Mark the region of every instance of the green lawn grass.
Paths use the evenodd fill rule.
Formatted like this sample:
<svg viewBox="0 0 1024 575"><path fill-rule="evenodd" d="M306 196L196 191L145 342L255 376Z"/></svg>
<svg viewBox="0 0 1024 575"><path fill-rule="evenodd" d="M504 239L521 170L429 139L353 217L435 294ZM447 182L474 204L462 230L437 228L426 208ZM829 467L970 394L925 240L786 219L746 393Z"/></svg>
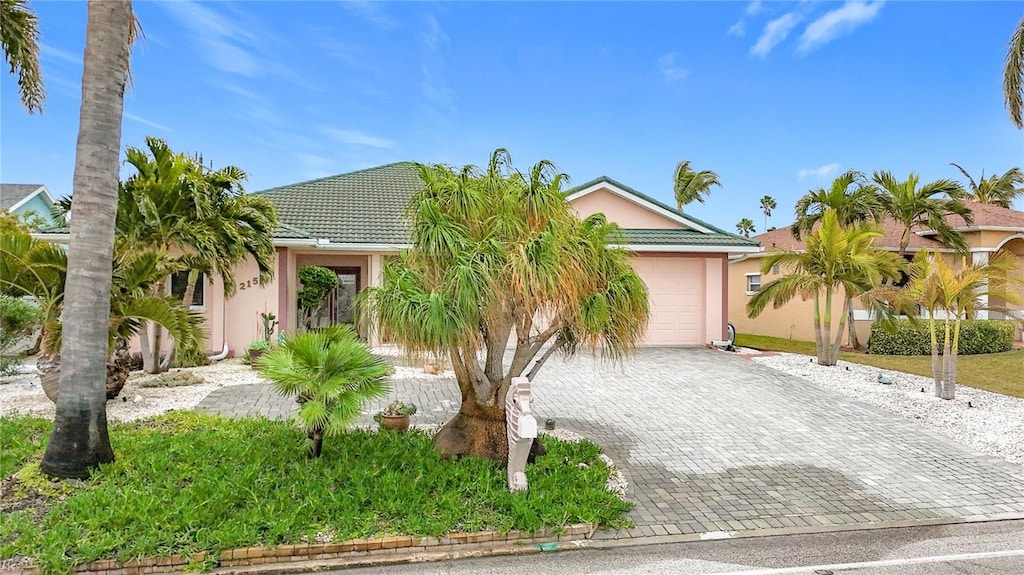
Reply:
<svg viewBox="0 0 1024 575"><path fill-rule="evenodd" d="M527 468L530 491L510 494L503 466L471 457L456 461L441 461L428 435L417 432L403 434L354 431L326 439L322 458L307 458L308 439L288 424L263 420L233 420L187 412L176 412L141 422L112 425L110 432L118 461L103 467L85 486L62 498L50 498L41 512L25 509L0 514L0 559L23 555L35 557L45 572L67 572L72 565L107 558L125 559L203 551L214 553L230 548L300 542L304 536L313 541L318 532L333 531L335 540L393 535L438 536L452 531L507 530L529 531L592 522L615 527L628 525L622 515L632 506L603 489L610 470L596 458L601 450L589 441L574 444L543 438L548 453ZM4 445L3 475L21 468L23 477L37 464L50 424L33 418L0 418L0 445ZM3 496L6 510L27 494L23 486ZM28 487L47 482L37 474Z"/></svg>
<svg viewBox="0 0 1024 575"><path fill-rule="evenodd" d="M1010 396L1024 398L1024 350L1015 350L1006 353L958 356L957 382L961 384ZM844 351L840 353L840 360L887 369L931 377L931 356L893 356ZM815 355L815 346L813 342L796 341L787 339L743 334L736 337L736 345L755 349Z"/></svg>

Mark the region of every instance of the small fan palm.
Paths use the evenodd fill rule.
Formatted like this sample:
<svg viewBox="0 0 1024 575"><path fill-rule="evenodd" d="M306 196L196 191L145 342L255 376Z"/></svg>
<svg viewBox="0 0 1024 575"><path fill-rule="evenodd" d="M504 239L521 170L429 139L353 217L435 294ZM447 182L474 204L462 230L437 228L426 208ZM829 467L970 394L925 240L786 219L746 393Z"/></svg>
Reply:
<svg viewBox="0 0 1024 575"><path fill-rule="evenodd" d="M297 415L297 422L307 433L312 442L310 453L312 457L320 457L324 436L338 435L357 419L365 401L385 396L389 391L385 379L389 368L385 363L373 356L349 325L337 325L321 330L289 335L281 345L262 357L257 363L259 373L272 382L282 395L295 396L301 405Z"/></svg>

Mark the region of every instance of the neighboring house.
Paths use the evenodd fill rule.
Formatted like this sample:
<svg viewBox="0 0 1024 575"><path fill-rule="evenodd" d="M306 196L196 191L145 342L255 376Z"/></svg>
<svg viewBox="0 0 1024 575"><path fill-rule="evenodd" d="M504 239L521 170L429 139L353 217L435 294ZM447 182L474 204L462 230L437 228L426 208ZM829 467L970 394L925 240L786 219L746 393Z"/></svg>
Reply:
<svg viewBox="0 0 1024 575"><path fill-rule="evenodd" d="M277 257L275 279L268 286L258 286L256 266L251 260L236 270L237 294L225 300L220 279L201 283L192 307L203 312L207 320L210 351L220 351L225 343L238 355L259 335L259 313L274 312L284 330L297 328L298 269L311 264L332 268L341 282L315 323L350 322L353 318L352 298L363 287L380 284L382 260L409 246L408 225L403 213L413 194L423 186L416 163L402 162L256 192L273 201L281 223L275 234ZM724 231L678 211L609 178L598 178L565 193L581 217L600 212L625 229L626 247L636 253L635 267L650 288L651 318L644 345L699 345L724 338L727 322L728 256L759 251L756 242ZM41 233L39 237L60 241L67 237ZM172 291L182 291L185 286L172 281Z"/></svg>
<svg viewBox="0 0 1024 575"><path fill-rule="evenodd" d="M795 299L777 310L768 306L758 318L747 318L745 307L751 296L760 288L778 277L781 270L775 269L762 275L761 264L766 254L773 249L799 250L804 247L803 241L794 239L789 226L751 238L761 243L762 252L730 259L729 267L730 285L729 302L729 318L739 332L813 342L812 300ZM1019 263L1016 275L1024 278L1024 212L970 201L965 204L972 210L974 223L968 227L959 216L949 217L950 224L964 236L970 247L967 257L973 262L984 262L994 252L1005 251L1016 255ZM937 239L935 231L927 229L915 229L906 253L908 259L921 249L937 249L958 268L963 256ZM876 247L897 252L903 228L890 219L881 225L884 236L876 240ZM854 300L854 315L859 341L866 344L872 322L870 315ZM838 322L843 303L841 296L833 305L833 330ZM1005 313L984 311L979 314L981 318L1004 318ZM1019 306L1011 309L1010 317L1020 317L1024 311ZM1005 302L993 301L991 305L1005 308ZM1017 338L1022 338L1019 328Z"/></svg>
<svg viewBox="0 0 1024 575"><path fill-rule="evenodd" d="M45 220L47 224L53 223L52 211L56 202L44 184L0 184L0 210L19 216L24 216L31 213Z"/></svg>

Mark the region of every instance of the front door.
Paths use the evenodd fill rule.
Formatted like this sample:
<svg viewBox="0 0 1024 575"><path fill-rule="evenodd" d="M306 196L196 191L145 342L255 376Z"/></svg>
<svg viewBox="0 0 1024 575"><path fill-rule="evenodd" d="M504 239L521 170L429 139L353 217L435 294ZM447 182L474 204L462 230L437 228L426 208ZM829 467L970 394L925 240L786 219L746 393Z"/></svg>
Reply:
<svg viewBox="0 0 1024 575"><path fill-rule="evenodd" d="M313 318L312 327L316 328L323 327L339 323L346 323L351 324L355 322L354 311L355 298L360 288L360 267L343 267L341 268L328 268L336 274L339 281L338 286L327 298L316 317Z"/></svg>

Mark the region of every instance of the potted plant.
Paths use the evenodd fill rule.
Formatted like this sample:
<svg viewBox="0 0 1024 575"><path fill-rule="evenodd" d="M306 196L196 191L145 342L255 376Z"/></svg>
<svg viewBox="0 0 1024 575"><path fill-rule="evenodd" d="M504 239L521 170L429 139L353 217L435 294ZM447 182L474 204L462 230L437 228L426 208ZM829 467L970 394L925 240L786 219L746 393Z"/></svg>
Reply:
<svg viewBox="0 0 1024 575"><path fill-rule="evenodd" d="M396 400L391 403L383 410L379 412L374 416L374 420L379 424L381 428L401 432L406 431L409 427L409 420L410 416L416 413L417 409L415 405L410 403L406 403Z"/></svg>
<svg viewBox="0 0 1024 575"><path fill-rule="evenodd" d="M248 347L247 352L248 359L251 366L256 367L256 363L258 359L269 351L271 345L263 338L252 341Z"/></svg>

